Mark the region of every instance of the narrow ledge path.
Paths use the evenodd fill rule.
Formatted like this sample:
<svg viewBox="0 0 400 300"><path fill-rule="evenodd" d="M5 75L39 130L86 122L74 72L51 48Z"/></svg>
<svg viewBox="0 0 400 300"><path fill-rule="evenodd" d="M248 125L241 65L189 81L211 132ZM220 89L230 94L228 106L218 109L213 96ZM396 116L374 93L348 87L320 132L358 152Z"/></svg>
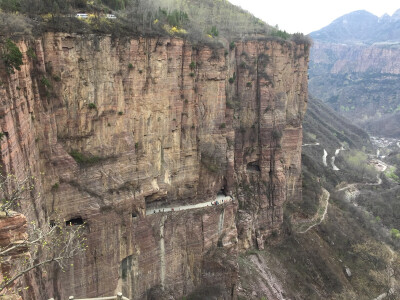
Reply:
<svg viewBox="0 0 400 300"><path fill-rule="evenodd" d="M147 209L146 212L146 216L156 214L158 213L175 212L205 207L215 205L219 205L233 201L233 198L230 196L218 195L213 201L209 201L201 203L194 204L182 206L175 206L171 207L157 208ZM214 204L217 202L219 204Z"/></svg>

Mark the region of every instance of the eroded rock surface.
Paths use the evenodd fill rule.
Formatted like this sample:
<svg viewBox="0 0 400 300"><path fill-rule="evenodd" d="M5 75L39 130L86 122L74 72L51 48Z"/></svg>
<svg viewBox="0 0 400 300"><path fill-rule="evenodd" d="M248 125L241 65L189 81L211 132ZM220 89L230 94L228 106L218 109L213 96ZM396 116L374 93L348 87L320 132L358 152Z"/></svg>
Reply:
<svg viewBox="0 0 400 300"><path fill-rule="evenodd" d="M65 273L54 267L49 268L48 273L30 292L26 299L108 296L120 290L132 300L162 294L177 298L211 284L224 297L235 297L237 278L237 252L252 247L263 248L265 238L274 231L279 232L283 217L283 204L287 201L297 201L301 196L301 161L302 119L306 108L308 49L305 45L278 41L253 41L236 43L235 49L226 53L224 48L194 47L184 40L172 38L113 39L108 36L47 33L35 42L21 41L18 46L24 53L24 64L19 72L7 76L3 66L1 70L4 81L0 89L2 103L0 109L2 131L7 133L1 142L1 163L5 172L15 173L18 177L32 175L36 177L36 189L40 197L23 206L28 218L49 222L56 218L86 222L88 249L83 257L77 257ZM159 209L164 205L197 203L215 199L218 193L231 194L235 202L198 209L145 216L146 209ZM30 46L35 51L37 59L29 58L26 53Z"/></svg>

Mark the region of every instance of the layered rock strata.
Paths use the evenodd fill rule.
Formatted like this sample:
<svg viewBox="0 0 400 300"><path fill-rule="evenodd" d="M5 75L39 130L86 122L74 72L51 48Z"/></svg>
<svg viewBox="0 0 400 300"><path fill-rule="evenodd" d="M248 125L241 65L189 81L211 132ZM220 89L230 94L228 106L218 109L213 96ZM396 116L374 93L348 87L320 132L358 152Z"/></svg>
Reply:
<svg viewBox="0 0 400 300"><path fill-rule="evenodd" d="M211 286L224 298L234 298L237 279L237 252L252 247L262 248L265 240L272 232L281 230L284 202L298 200L301 196L301 163L302 119L306 108L308 49L305 45L271 40L238 42L234 50L193 45L179 38L155 38L113 39L109 36L46 33L43 37L34 41L22 41L18 44L24 55L24 64L17 73L9 75L1 68L3 83L0 89L2 104L0 108L2 132L6 133L1 142L1 162L4 172L15 173L17 177L31 176L35 178L36 196L21 205L28 218L44 222L60 219L85 224L88 248L83 257L77 257L64 273L52 265L25 297L31 299L108 296L120 290L131 299L151 298L155 295L168 295L177 298L192 292L203 293L202 287ZM218 193L233 195L233 203L185 211L146 215L146 210L159 210L168 205L184 205L214 200Z"/></svg>
<svg viewBox="0 0 400 300"><path fill-rule="evenodd" d="M20 260L24 260L28 255L28 247L24 245L27 238L27 221L24 215L10 211L7 216L4 212L1 212L0 217L0 283L6 282L17 274ZM18 282L14 281L3 289L0 293L0 298L6 300L22 300L22 298L15 293L14 290L19 287Z"/></svg>
<svg viewBox="0 0 400 300"><path fill-rule="evenodd" d="M392 45L388 43L387 44L359 45L355 45L337 44L331 43L315 42L311 54L311 58L314 68L319 69L325 69L326 73L337 74L344 73L372 73L391 74L400 75L400 47L398 43Z"/></svg>

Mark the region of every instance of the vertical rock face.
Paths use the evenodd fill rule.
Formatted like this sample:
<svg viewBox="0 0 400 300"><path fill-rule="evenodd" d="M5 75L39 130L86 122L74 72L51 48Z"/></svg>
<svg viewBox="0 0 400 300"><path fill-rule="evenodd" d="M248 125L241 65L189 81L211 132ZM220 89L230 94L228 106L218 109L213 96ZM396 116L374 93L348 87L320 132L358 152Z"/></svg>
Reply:
<svg viewBox="0 0 400 300"><path fill-rule="evenodd" d="M235 180L237 195L240 202L239 219L239 239L243 249L254 245L252 241L256 241L259 248L263 248L264 238L274 230L278 230L283 220L283 205L285 201L294 201L301 198L301 161L302 119L306 108L308 51L304 49L304 45L284 45L274 42L250 42L237 45L236 58L238 76L237 85L237 98L239 109L234 113L235 127Z"/></svg>
<svg viewBox="0 0 400 300"><path fill-rule="evenodd" d="M24 243L27 237L27 221L24 215L10 211L9 217L2 212L0 216L0 248L1 252L0 269L0 283L8 280L7 278L15 277L19 259L24 259L28 253L28 250ZM1 299L10 300L18 300L22 299L18 295L13 293L13 289L17 282L11 284L4 290L0 292Z"/></svg>
<svg viewBox="0 0 400 300"><path fill-rule="evenodd" d="M274 231L278 232L283 219L283 203L301 198L300 168L301 164L302 118L306 107L308 50L303 44L269 41L253 41L237 43L235 49L227 53L223 48L195 47L181 39L167 38L112 39L107 36L88 36L48 33L33 43L20 42L19 47L24 53L24 64L19 72L7 76L2 66L2 77L7 79L0 88L2 103L0 108L2 132L8 132L1 142L1 164L5 172L12 172L18 176L35 175L39 197L26 207L26 216L46 223L56 218L86 222L88 249L83 257L77 257L65 273L52 266L48 271L52 279L40 283L25 299L53 297L63 300L70 295L85 297L115 294L119 289L133 300L160 295L179 297L195 290L202 294L202 287L210 286L227 298L234 297L237 278L237 252L257 245L262 248L266 237ZM222 205L146 216L146 210L159 210L164 205L180 206L213 200L221 192L232 195L236 201ZM36 59L29 58L25 53L30 46L35 50Z"/></svg>

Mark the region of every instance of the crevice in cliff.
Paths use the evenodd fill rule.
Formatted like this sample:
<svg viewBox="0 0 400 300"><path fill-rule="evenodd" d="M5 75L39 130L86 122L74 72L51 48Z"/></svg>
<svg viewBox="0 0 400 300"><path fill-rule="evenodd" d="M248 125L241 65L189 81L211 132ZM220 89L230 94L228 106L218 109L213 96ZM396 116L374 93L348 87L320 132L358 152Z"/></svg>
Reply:
<svg viewBox="0 0 400 300"><path fill-rule="evenodd" d="M143 298L149 288L160 282L167 292L172 286L177 299L183 291L190 292L200 284L222 280L228 296L235 276L227 268L221 276L220 267L225 268L227 260L235 260L237 249L249 249L260 243L270 229L272 220L275 229L279 218L285 177L297 176L291 173L281 174L279 159L286 148L281 149L271 136L287 126L281 116L290 112L277 107L267 113L265 105L275 105L271 95L277 94L282 86L294 92L303 87L295 86L301 75L291 74L290 64L283 64L289 78L273 68L276 61L267 67L268 72L279 72L273 76L276 87L263 77L262 60L256 60L266 47L258 42L240 42L224 57L209 59L212 51L205 44L193 49L191 44L178 38L141 38L130 40L125 51L123 41L108 46L107 37L97 45L102 51L94 53L92 41L76 36L67 43L80 43L75 47L64 47L64 35L48 33L40 55L54 62L54 70L63 79L53 87L63 106L54 105L43 86L41 94L37 91L42 74L31 76L36 120L34 125L42 141L36 146L42 151L37 162L27 153L27 139L16 139L22 149L13 146L12 164L39 164L35 170L49 168L43 176L44 193L42 187L37 188L44 196L43 203L36 203L39 214L60 210L66 220L79 216L92 222L89 249L84 258L75 260L76 266L69 269L67 275L60 272L55 280L59 283L73 276L67 286L60 288L59 298L65 298L67 292L79 291L104 295L118 281L133 299ZM236 188L235 201L241 200L241 208L236 216L237 204L220 209L213 207L198 207L199 214L183 213L186 220L165 217L175 214L168 212L162 217L144 217L140 213L170 201L174 204L199 204L222 189L229 194ZM106 150L116 154L115 158L96 164L79 168L57 141L57 135L66 147L95 154ZM118 280L117 268L110 267L110 277L105 276L105 268L120 264L120 256L128 257L135 248L135 264L129 272L132 280ZM125 241L110 226L124 230L129 222L131 236ZM134 74L126 70L129 60L145 73ZM56 177L61 186L57 192L49 191ZM283 62L292 59L283 55L278 44L275 49ZM98 247L104 238L110 238L110 247ZM83 102L96 104L98 110L89 110ZM12 108L11 116L16 123L18 108ZM216 252L217 264L207 256ZM240 57L241 51L249 53L247 58ZM239 230L239 246L234 242ZM244 59L248 69L239 66ZM15 151L25 151L23 156L16 155ZM124 108L123 114L118 115L121 104ZM84 280L88 272L92 272L90 279ZM196 62L196 67L190 67L191 61ZM21 83L25 75L19 73ZM193 77L188 72L195 72Z"/></svg>
<svg viewBox="0 0 400 300"><path fill-rule="evenodd" d="M144 91L148 91L148 89L151 81L151 83L153 83L153 79L151 75L152 73L151 66L150 61L151 63L151 52L152 54L151 47L151 40L147 39L145 39L145 43L144 47L146 59L146 80L143 89Z"/></svg>
<svg viewBox="0 0 400 300"><path fill-rule="evenodd" d="M166 268L165 257L165 244L164 235L165 221L167 217L164 214L161 218L160 223L160 249L160 273L161 287L164 291L165 283Z"/></svg>

